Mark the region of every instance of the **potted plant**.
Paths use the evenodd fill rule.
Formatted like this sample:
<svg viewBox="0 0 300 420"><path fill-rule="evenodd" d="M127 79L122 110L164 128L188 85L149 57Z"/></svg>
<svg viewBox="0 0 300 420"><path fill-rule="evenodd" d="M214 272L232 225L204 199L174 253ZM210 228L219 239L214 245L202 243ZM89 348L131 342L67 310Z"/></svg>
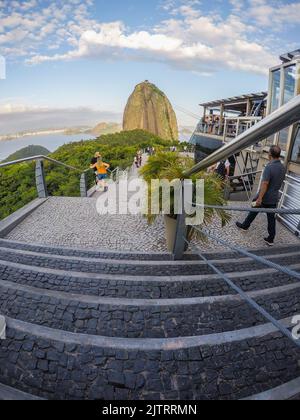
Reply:
<svg viewBox="0 0 300 420"><path fill-rule="evenodd" d="M194 160L179 153L169 152L159 152L155 155L150 157L144 167L140 169L140 173L148 185L148 193L150 199L152 192L152 180L156 179L172 181L176 179L184 180L189 179L195 184L198 179L204 179L204 200L206 205L215 205L222 206L226 204L224 196L224 182L214 173L201 172L188 177L185 174L186 171L194 166ZM174 211L174 190L171 190L171 194L170 199L171 203L170 208L170 213L164 215L165 219L167 247L170 252L173 252L177 225L177 216ZM223 210L217 210L209 208L204 208L204 225L209 225L215 216L219 217L222 226L226 225L231 217ZM149 207L147 215L149 223L154 222L157 216L151 213L151 201L149 198ZM160 188L159 195L159 206L161 212L164 207L163 202L162 192ZM193 235L198 234L192 227L188 227L188 239L191 239ZM194 187L193 194L193 200L196 201L196 190Z"/></svg>

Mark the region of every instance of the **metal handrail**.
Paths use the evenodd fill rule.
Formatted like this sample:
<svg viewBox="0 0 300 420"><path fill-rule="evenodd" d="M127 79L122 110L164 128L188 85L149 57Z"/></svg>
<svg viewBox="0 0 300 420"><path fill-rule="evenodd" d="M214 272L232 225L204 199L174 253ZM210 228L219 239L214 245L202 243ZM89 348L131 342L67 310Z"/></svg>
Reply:
<svg viewBox="0 0 300 420"><path fill-rule="evenodd" d="M246 177L251 176L257 175L262 173L264 171L258 171L254 172L246 173L234 176L231 176L227 179L232 180L233 180Z"/></svg>
<svg viewBox="0 0 300 420"><path fill-rule="evenodd" d="M228 286L234 290L241 298L259 313L267 320L273 324L279 331L291 341L300 349L300 340L295 339L290 331L269 313L260 305L252 298L240 287L235 284L229 277L229 276L217 268L215 264L211 261L200 251L198 247L190 245L190 242L184 239L186 243L192 247L194 250L209 267L226 282ZM208 235L212 238L225 245L237 252L238 252L264 264L271 266L276 269L280 268L282 272L284 268L277 265L278 264L273 263L266 259L247 252L239 248L230 246L227 242L224 242L215 237ZM295 277L300 281L300 273L295 272L284 267L286 273L291 275ZM206 234L208 233L200 231Z"/></svg>
<svg viewBox="0 0 300 420"><path fill-rule="evenodd" d="M299 348L300 348L300 340L296 340L290 331L252 298L240 287L231 280L227 274L218 269L212 261L200 251L198 247L194 245L183 236L183 241L194 250L209 267L226 282L228 286L232 288L239 296L266 319L270 322L285 336ZM229 243L213 234L206 229L200 228L193 226L194 229L202 235L204 235L236 253L240 254L269 267L283 273L300 281L300 273L285 266L282 266L267 259L265 257L259 256L240 247ZM291 209L287 210L281 209L273 209L251 208L251 209L240 207L234 207L211 205L195 205L199 207L236 211L248 211L260 213L263 212L271 213L300 214L300 209Z"/></svg>
<svg viewBox="0 0 300 420"><path fill-rule="evenodd" d="M223 159L236 154L253 145L262 141L276 133L290 126L299 121L300 117L300 95L298 95L289 102L243 133L231 142L225 145L189 170L185 171L184 176L188 177L208 168Z"/></svg>
<svg viewBox="0 0 300 420"><path fill-rule="evenodd" d="M47 198L48 194L46 183L44 175L44 167L43 162L47 161L66 168L75 171L79 174L81 174L80 181L80 191L81 197L87 197L87 173L92 169L90 168L84 170L64 163L44 155L37 155L17 160L6 162L0 164L0 169L23 163L36 161L36 184L39 198Z"/></svg>
<svg viewBox="0 0 300 420"><path fill-rule="evenodd" d="M82 173L88 172L90 169L83 170L66 164L51 158L44 155L36 155L38 156L34 156L21 159L9 162L7 162L0 164L0 168L2 168L22 163L33 161L42 160L46 160L53 163L57 164L76 171Z"/></svg>

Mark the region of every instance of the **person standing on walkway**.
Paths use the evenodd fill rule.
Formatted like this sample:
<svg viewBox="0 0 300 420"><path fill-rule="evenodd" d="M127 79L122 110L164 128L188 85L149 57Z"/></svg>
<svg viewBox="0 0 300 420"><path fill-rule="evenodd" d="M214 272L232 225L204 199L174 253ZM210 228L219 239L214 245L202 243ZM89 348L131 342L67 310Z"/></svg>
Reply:
<svg viewBox="0 0 300 420"><path fill-rule="evenodd" d="M91 161L90 168L94 170L95 176L96 186L98 183L97 170L96 165L99 158L101 158L101 156L100 152L96 152L94 156Z"/></svg>
<svg viewBox="0 0 300 420"><path fill-rule="evenodd" d="M105 193L108 189L108 186L106 182L107 176L107 172L110 167L110 165L104 162L103 161L101 155L99 158L98 156L97 162L94 167L95 167L97 171L98 186L99 190L101 187L104 191Z"/></svg>
<svg viewBox="0 0 300 420"><path fill-rule="evenodd" d="M273 146L270 148L269 155L270 162L266 167L263 173L261 185L259 192L253 204L253 207L268 209L276 209L279 202L280 195L279 193L285 178L286 170L280 159L281 155L281 148L278 146ZM276 215L273 213L267 213L268 221L268 229L269 237L264 239L264 240L268 246L273 246L276 235ZM242 223L237 222L235 226L247 232L259 213L250 212L246 220Z"/></svg>

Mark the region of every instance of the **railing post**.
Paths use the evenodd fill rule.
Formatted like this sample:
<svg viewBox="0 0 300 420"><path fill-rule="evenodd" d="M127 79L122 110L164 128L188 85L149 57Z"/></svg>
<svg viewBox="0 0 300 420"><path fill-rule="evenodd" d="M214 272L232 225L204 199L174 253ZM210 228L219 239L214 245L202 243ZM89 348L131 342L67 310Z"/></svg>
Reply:
<svg viewBox="0 0 300 420"><path fill-rule="evenodd" d="M184 184L182 183L181 195L182 209L182 213L177 216L177 222L175 239L174 243L173 256L174 260L181 260L183 257L187 245L185 241L185 238L187 238L187 234L186 217L184 205Z"/></svg>
<svg viewBox="0 0 300 420"><path fill-rule="evenodd" d="M36 161L36 169L35 173L36 179L36 186L39 198L47 198L48 196L47 188L45 179L44 168L44 161L41 159L40 159Z"/></svg>
<svg viewBox="0 0 300 420"><path fill-rule="evenodd" d="M82 198L86 198L88 194L87 193L87 179L86 172L83 172L80 179L80 194Z"/></svg>

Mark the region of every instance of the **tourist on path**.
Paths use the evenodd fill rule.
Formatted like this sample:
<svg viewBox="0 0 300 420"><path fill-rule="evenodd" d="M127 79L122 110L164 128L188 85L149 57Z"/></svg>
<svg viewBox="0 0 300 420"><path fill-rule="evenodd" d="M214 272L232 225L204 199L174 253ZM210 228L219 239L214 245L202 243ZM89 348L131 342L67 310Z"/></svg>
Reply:
<svg viewBox="0 0 300 420"><path fill-rule="evenodd" d="M286 170L280 159L281 155L281 148L278 146L273 146L270 148L269 155L270 162L266 167L263 173L261 186L258 194L253 204L256 208L276 209L280 198L279 192L285 178ZM274 213L267 213L268 219L268 229L269 237L264 239L268 246L273 246L276 235L276 217ZM250 212L246 220L242 223L236 222L237 228L247 231L259 213Z"/></svg>
<svg viewBox="0 0 300 420"><path fill-rule="evenodd" d="M136 168L139 168L139 158L138 154L137 154L134 159L134 161Z"/></svg>
<svg viewBox="0 0 300 420"><path fill-rule="evenodd" d="M142 151L139 151L138 156L138 163L139 167L142 167L143 160L143 156Z"/></svg>
<svg viewBox="0 0 300 420"><path fill-rule="evenodd" d="M95 180L97 186L98 183L97 170L96 165L99 158L101 158L101 156L100 152L96 152L94 156L91 161L90 168L94 170L95 176Z"/></svg>
<svg viewBox="0 0 300 420"><path fill-rule="evenodd" d="M104 162L103 161L101 156L102 155L98 156L97 161L93 166L93 169L96 169L97 173L97 189L103 189L105 193L108 189L108 186L106 182L107 176L107 172L110 167L110 165Z"/></svg>

